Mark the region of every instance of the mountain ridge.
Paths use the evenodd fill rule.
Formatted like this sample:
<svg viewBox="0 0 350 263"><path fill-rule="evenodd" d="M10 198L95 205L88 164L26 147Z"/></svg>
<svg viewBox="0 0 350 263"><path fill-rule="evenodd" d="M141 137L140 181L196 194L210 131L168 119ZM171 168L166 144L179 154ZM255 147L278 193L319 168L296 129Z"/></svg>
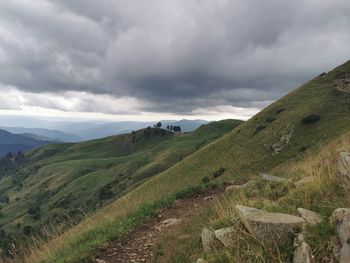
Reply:
<svg viewBox="0 0 350 263"><path fill-rule="evenodd" d="M51 143L50 141L38 140L34 138L31 138L27 136L18 134L13 134L4 130L0 129L0 156L3 156L10 152L14 153L27 151L36 147L43 146L43 145Z"/></svg>

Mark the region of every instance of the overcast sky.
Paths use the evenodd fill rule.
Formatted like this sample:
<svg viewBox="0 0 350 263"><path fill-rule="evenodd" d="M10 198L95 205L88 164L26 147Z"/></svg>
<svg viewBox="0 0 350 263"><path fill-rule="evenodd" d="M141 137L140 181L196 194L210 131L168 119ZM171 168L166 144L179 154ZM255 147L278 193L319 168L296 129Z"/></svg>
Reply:
<svg viewBox="0 0 350 263"><path fill-rule="evenodd" d="M350 0L140 0L0 0L0 114L12 114L66 116L143 120L186 117L211 119L230 118L248 118L262 108L315 75L328 70L350 59Z"/></svg>

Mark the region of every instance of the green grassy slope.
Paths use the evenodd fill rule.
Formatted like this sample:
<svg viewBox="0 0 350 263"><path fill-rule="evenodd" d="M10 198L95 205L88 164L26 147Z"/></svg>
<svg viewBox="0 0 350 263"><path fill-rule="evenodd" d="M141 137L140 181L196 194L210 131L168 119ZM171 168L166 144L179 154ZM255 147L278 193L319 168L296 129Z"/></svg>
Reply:
<svg viewBox="0 0 350 263"><path fill-rule="evenodd" d="M150 201L165 194L180 190L186 187L200 183L204 176L212 177L213 173L221 167L226 169L225 173L217 180L221 180L254 176L288 160L300 158L305 150L312 150L321 143L326 143L350 129L350 94L335 89L335 80L339 74L350 71L350 61L333 70L323 77L319 76L308 82L286 96L269 106L251 119L219 140L201 149L174 166L155 177L124 197L130 200L145 202L145 194L157 189L156 193L150 195ZM302 119L311 114L318 115L320 120L314 123L302 123ZM111 206L112 210L122 204L123 198Z"/></svg>
<svg viewBox="0 0 350 263"><path fill-rule="evenodd" d="M225 120L204 125L193 132L175 136L168 131L157 129L141 130L131 134L121 135L75 144L61 144L49 145L30 152L26 155L26 161L12 173L0 181L0 195L9 197L10 202L2 204L0 223L1 228L10 234L23 231L25 226L30 226L34 228L39 228L49 222L65 220L79 220L87 213L105 205L133 189L155 175L165 170L181 160L188 155L233 129L243 122L234 120ZM33 213L28 213L28 208L34 208Z"/></svg>
<svg viewBox="0 0 350 263"><path fill-rule="evenodd" d="M216 141L202 148L146 182L139 187L120 198L96 214L87 221L82 222L79 226L69 233L69 239L65 234L43 254L49 259L42 262L78 262L93 252L95 247L111 238L112 229L107 231L112 221L116 222L145 203L150 203L192 186L200 184L205 176L219 182L229 179L248 179L284 163L300 159L304 156L304 152L313 152L350 129L350 94L335 89L335 82L339 74L350 71L350 61L323 76L318 76L268 107L248 121ZM318 121L311 123L303 118L310 115L317 116ZM216 179L212 175L222 167L226 171Z"/></svg>

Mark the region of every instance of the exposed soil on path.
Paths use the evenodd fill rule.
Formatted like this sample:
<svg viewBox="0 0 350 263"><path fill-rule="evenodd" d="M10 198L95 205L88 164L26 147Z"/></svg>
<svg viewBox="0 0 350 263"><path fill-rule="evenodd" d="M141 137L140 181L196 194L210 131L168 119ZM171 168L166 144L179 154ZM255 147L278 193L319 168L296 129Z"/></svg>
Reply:
<svg viewBox="0 0 350 263"><path fill-rule="evenodd" d="M171 232L172 234L181 233L181 227L192 218L200 213L201 207L211 201L223 191L217 189L216 191L191 198L185 199L177 200L173 206L160 210L157 216L145 222L136 229L132 231L123 238L107 245L103 250L100 255L95 258L95 263L114 263L153 262L159 262L154 260L156 251L156 247L155 245L162 235ZM184 235L179 235L178 239L186 239L191 237Z"/></svg>

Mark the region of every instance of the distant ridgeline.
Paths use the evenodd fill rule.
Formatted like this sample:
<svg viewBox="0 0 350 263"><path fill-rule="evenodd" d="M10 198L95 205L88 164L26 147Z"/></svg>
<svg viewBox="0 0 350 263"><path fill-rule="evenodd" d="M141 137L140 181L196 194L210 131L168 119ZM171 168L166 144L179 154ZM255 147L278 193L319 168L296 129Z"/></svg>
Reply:
<svg viewBox="0 0 350 263"><path fill-rule="evenodd" d="M51 141L41 140L31 137L34 135L30 134L23 135L19 134L13 134L4 130L0 130L0 157L7 155L8 153L12 153L14 154L18 152L24 152L40 146L46 145L47 144L52 143Z"/></svg>

